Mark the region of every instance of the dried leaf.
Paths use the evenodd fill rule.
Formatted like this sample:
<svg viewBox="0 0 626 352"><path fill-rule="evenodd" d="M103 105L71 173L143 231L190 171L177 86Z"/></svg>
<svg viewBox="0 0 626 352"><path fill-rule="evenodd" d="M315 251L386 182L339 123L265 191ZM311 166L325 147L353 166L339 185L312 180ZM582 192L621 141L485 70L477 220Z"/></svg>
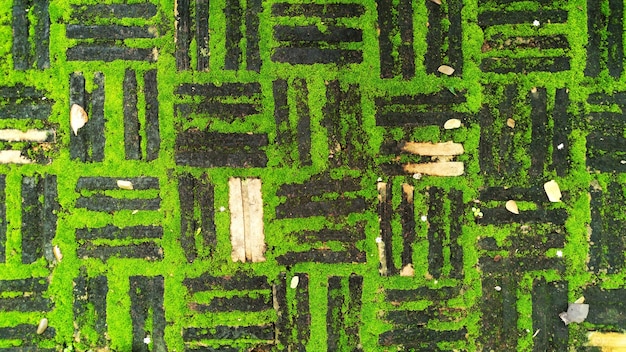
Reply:
<svg viewBox="0 0 626 352"><path fill-rule="evenodd" d="M550 202L560 202L561 200L562 195L558 184L557 184L555 180L551 180L551 181L545 183L544 185L544 189L547 195Z"/></svg>
<svg viewBox="0 0 626 352"><path fill-rule="evenodd" d="M505 205L505 208L509 211L514 214L519 214L519 210L517 204L514 200L508 200Z"/></svg>
<svg viewBox="0 0 626 352"><path fill-rule="evenodd" d="M410 263L408 264L402 268L399 274L401 275L399 276L409 277L413 277L414 275L414 269L412 264Z"/></svg>
<svg viewBox="0 0 626 352"><path fill-rule="evenodd" d="M299 282L299 276L295 275L297 276L292 277L290 284L290 288L293 289L294 289L298 286Z"/></svg>
<svg viewBox="0 0 626 352"><path fill-rule="evenodd" d="M457 119L448 119L444 124L444 129L448 130L451 129L455 129L461 127L461 120Z"/></svg>
<svg viewBox="0 0 626 352"><path fill-rule="evenodd" d="M508 118L506 122L507 126L511 128L515 128L516 122L514 119L510 118Z"/></svg>
<svg viewBox="0 0 626 352"><path fill-rule="evenodd" d="M449 76L452 75L455 71L455 69L447 65L440 65L437 70L441 73Z"/></svg>
<svg viewBox="0 0 626 352"><path fill-rule="evenodd" d="M88 117L86 112L81 106L77 104L73 104L71 107L70 116L70 125L75 135L77 135L78 130L84 126L88 122Z"/></svg>
<svg viewBox="0 0 626 352"><path fill-rule="evenodd" d="M117 180L117 186L121 189L130 190L134 190L132 182L127 180Z"/></svg>
<svg viewBox="0 0 626 352"><path fill-rule="evenodd" d="M54 246L53 248L53 252L55 259L56 257L57 262L61 262L63 256L59 247L58 246Z"/></svg>
<svg viewBox="0 0 626 352"><path fill-rule="evenodd" d="M42 318L39 323L37 328L36 333L40 335L44 333L48 326L48 319L46 318Z"/></svg>

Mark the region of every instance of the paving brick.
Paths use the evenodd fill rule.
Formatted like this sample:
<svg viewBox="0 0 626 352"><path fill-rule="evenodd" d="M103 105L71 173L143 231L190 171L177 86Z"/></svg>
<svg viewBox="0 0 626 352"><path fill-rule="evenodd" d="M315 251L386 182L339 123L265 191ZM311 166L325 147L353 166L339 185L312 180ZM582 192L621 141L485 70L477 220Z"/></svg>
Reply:
<svg viewBox="0 0 626 352"><path fill-rule="evenodd" d="M96 227L81 227L79 222L75 231L76 239L80 240L77 250L77 256L82 259L89 258L98 258L106 262L110 257L129 258L140 258L148 260L159 260L163 258L163 250L160 244L163 234L163 227L157 224L143 225L127 224L123 227L108 225ZM159 190L159 184L158 179L150 177L122 178L104 177L80 177L77 182L75 191L80 195L76 200L75 206L90 211L110 214L121 211L150 211L159 212L161 205L161 196L150 196ZM131 182L133 190L121 189L118 184L119 180ZM123 192L133 192L136 198L123 198ZM112 190L116 191L110 195L102 194ZM132 243L127 243L129 239Z"/></svg>
<svg viewBox="0 0 626 352"><path fill-rule="evenodd" d="M623 269L625 264L624 249L626 245L622 235L622 230L626 224L625 220L620 216L615 214L620 214L621 206L625 200L623 186L616 182L610 182L605 190L590 188L589 192L591 197L590 205L591 209L589 260L587 266L590 271L598 273L604 272L612 274L618 273Z"/></svg>
<svg viewBox="0 0 626 352"><path fill-rule="evenodd" d="M567 311L567 297L568 287L567 282L547 282L543 280L537 280L533 285L533 290L532 294L533 304L532 318L534 331L539 331L533 340L533 351L562 350L567 348L569 335L568 329L560 318L557 312Z"/></svg>
<svg viewBox="0 0 626 352"><path fill-rule="evenodd" d="M603 8L606 2L597 0L587 0L587 24L588 30L587 61L584 73L586 76L597 77L604 70L608 69L609 75L618 80L623 72L623 20L622 22L624 12L623 1L619 0L612 0L608 1L608 11Z"/></svg>
<svg viewBox="0 0 626 352"><path fill-rule="evenodd" d="M556 72L570 70L569 43L565 36L567 30L562 26L556 31L551 31L552 35L547 35L538 28L554 28L567 22L568 10L555 1L548 1L544 3L540 1L533 2L535 6L525 8L515 7L520 1L498 1L494 2L484 1L479 1L479 7L478 24L483 31L486 39L482 46L482 50L486 57L481 60L480 67L482 71L503 74L514 72L523 74L534 71L549 72ZM507 26L516 35L506 38L501 35L501 26ZM538 27L532 35L522 29L527 26Z"/></svg>
<svg viewBox="0 0 626 352"><path fill-rule="evenodd" d="M481 129L480 148L480 164L482 173L508 185L518 184L525 179L519 176L524 174L534 178L543 177L545 168L555 170L558 175L565 175L569 168L569 141L567 136L572 127L572 116L567 112L569 101L569 94L567 88L559 88L554 93L550 92L550 96L554 97L554 107L551 112L548 108L548 91L544 88L536 88L528 92L519 92L515 85L508 85L504 87L489 87L493 95L499 102L498 104L484 105L479 115ZM529 144L521 143L518 136L529 132L531 136ZM507 119L515 119L515 127L511 128L505 123ZM520 155L528 156L530 160L530 166L525 168L526 160L521 160ZM520 94L525 96L524 104L520 103ZM521 111L527 111L530 104L530 116ZM522 148L526 151L522 155L517 151ZM494 114L494 107L498 112Z"/></svg>
<svg viewBox="0 0 626 352"><path fill-rule="evenodd" d="M613 94L597 93L590 94L587 101L591 106L591 110L586 116L590 127L595 127L595 130L590 132L587 136L586 140L587 144L587 165L593 169L603 172L623 172L626 168L625 158L622 151L626 140L621 132L624 125L623 116L622 112L606 111L610 106L615 105L623 112L626 106L625 95L623 92L614 92Z"/></svg>
<svg viewBox="0 0 626 352"><path fill-rule="evenodd" d="M107 305L106 300L109 289L107 276L101 275L90 277L88 276L86 268L84 266L80 268L80 274L74 281L73 293L74 297L73 308L74 318L76 322L75 329L75 336L79 336L84 335L83 339L87 339L88 334L81 334L80 331L93 329L97 334L97 339L94 341L85 341L96 346L106 346L107 320ZM97 318L92 320L92 315Z"/></svg>
<svg viewBox="0 0 626 352"><path fill-rule="evenodd" d="M416 301L425 300L432 301L426 309L417 310L409 309L393 309L386 312L383 319L394 325L391 329L379 335L378 344L382 346L397 346L397 348L439 350L438 344L442 342L457 344L465 339L468 330L463 326L455 329L450 327L439 330L435 330L429 327L429 323L442 323L458 321L466 314L461 310L447 307L444 302L459 294L459 289L454 287L444 287L437 289L423 287L410 290L388 289L385 294L386 299L396 306Z"/></svg>
<svg viewBox="0 0 626 352"><path fill-rule="evenodd" d="M35 262L36 260L45 255L46 259L52 262L52 246L51 241L56 236L57 220L57 213L59 209L57 189L57 175L45 175L47 176L25 177L22 180L22 263L26 264Z"/></svg>
<svg viewBox="0 0 626 352"><path fill-rule="evenodd" d="M164 337L164 330L166 326L166 322L165 313L163 305L164 297L164 278L161 276L152 277L140 276L130 276L130 289L129 294L131 302L130 314L132 321L132 332L133 336L132 351L149 351L148 344L144 343L144 338L150 337L154 350L163 351L168 351ZM147 326L150 321L151 325Z"/></svg>
<svg viewBox="0 0 626 352"><path fill-rule="evenodd" d="M225 277L217 277L204 274L196 278L185 279L184 284L192 297L189 308L193 314L200 314L215 318L225 312L239 311L245 314L253 314L274 310L276 306L276 293L265 277L251 277L240 275ZM273 345L275 340L277 331L274 321L258 321L256 325L243 325L236 320L222 321L227 324L207 326L188 326L183 328L183 338L187 347L194 350L206 346L206 342L219 344L220 350L235 351L239 350L234 343L240 340L245 342L246 348L260 348L267 345ZM212 295L208 303L197 295L209 293ZM280 309L286 309L285 305Z"/></svg>
<svg viewBox="0 0 626 352"><path fill-rule="evenodd" d="M109 5L99 4L78 6L74 5L72 15L66 27L66 38L76 40L76 44L68 48L66 52L68 61L97 61L110 62L118 60L156 62L158 55L156 47L148 48L125 44L118 44L115 39L151 39L159 37L157 28L150 25L148 16L154 13L154 5L147 1L142 4L127 5L117 4ZM122 19L133 19L137 21L144 21L144 25L130 26L120 23Z"/></svg>
<svg viewBox="0 0 626 352"><path fill-rule="evenodd" d="M363 277L352 273L347 279L339 276L332 276L328 278L328 297L326 320L328 338L327 339L327 346L328 350L362 351L359 331L362 324L359 317L362 304L362 291Z"/></svg>
<svg viewBox="0 0 626 352"><path fill-rule="evenodd" d="M70 133L70 154L72 159L78 159L83 162L100 162L104 160L104 152L106 140L104 127L105 123L104 109L105 97L104 88L105 78L101 72L95 72L93 82L96 88L90 93L85 92L85 78L83 74L79 72L75 72L70 75L70 83L69 87L70 105L77 104L86 110L89 117L89 121L83 128L79 129L77 134Z"/></svg>
<svg viewBox="0 0 626 352"><path fill-rule="evenodd" d="M179 177L179 183L178 187L181 216L181 232L179 240L184 251L188 262L192 262L199 257L203 258L213 251L217 242L215 225L214 220L214 186L209 180L206 174L196 178L188 173ZM202 246L197 246L196 236L202 238L200 242Z"/></svg>
<svg viewBox="0 0 626 352"><path fill-rule="evenodd" d="M26 70L35 67L38 69L46 69L50 67L50 56L49 52L50 40L49 36L50 32L49 2L46 0L18 0L13 3L12 14L13 45L12 50L14 70ZM29 29L32 20L34 20L34 32L32 35ZM30 12L34 18L28 17Z"/></svg>
<svg viewBox="0 0 626 352"><path fill-rule="evenodd" d="M462 41L463 35L461 21L461 13L463 6L463 1L451 1L447 4L447 8L435 3L434 1L430 1L425 3L428 13L428 31L426 35L426 40L428 47L424 57L424 64L426 73L431 74L436 73L439 66L445 64L455 69L454 76L461 76L463 71L463 64ZM408 25L404 25L402 30L407 30Z"/></svg>
<svg viewBox="0 0 626 352"><path fill-rule="evenodd" d="M381 31L379 38L381 78L392 78L400 74L405 79L411 79L415 74L415 68L413 42L413 11L411 1L400 1L395 9L391 2L385 1L377 1L378 19L378 25ZM402 42L400 45L395 45L392 41L392 36L399 32ZM397 53L397 57L394 57L393 53Z"/></svg>
<svg viewBox="0 0 626 352"><path fill-rule="evenodd" d="M274 39L280 43L273 51L272 60L276 62L295 64L334 64L343 65L361 63L363 59L363 52L359 45L358 49L344 49L344 43L362 43L361 29L347 27L341 22L342 18L360 17L364 11L363 6L356 4L297 4L277 3L272 5L272 15L279 18L300 16L331 25L328 32L322 34L315 26L305 25L300 25L293 20L288 21L289 26L278 25L273 27Z"/></svg>

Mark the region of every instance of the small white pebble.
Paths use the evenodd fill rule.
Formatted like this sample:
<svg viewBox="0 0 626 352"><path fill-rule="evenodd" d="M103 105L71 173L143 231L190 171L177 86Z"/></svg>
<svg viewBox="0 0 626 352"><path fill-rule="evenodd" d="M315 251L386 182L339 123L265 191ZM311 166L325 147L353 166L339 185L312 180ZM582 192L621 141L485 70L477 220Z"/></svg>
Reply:
<svg viewBox="0 0 626 352"><path fill-rule="evenodd" d="M219 211L221 212L223 212L227 209L223 206L220 206Z"/></svg>
<svg viewBox="0 0 626 352"><path fill-rule="evenodd" d="M563 254L562 250L557 250L556 252L556 256L558 257L562 257L563 255Z"/></svg>
<svg viewBox="0 0 626 352"><path fill-rule="evenodd" d="M557 148L558 150L562 150L564 148L564 144L562 143L558 145Z"/></svg>
<svg viewBox="0 0 626 352"><path fill-rule="evenodd" d="M421 173L414 173L412 177L417 180L421 179L422 175Z"/></svg>
<svg viewBox="0 0 626 352"><path fill-rule="evenodd" d="M375 243L382 243L382 238L380 237L376 237L375 241L377 242Z"/></svg>
<svg viewBox="0 0 626 352"><path fill-rule="evenodd" d="M494 289L499 292L500 291L502 290L501 286L495 286Z"/></svg>
<svg viewBox="0 0 626 352"><path fill-rule="evenodd" d="M382 178L380 177L378 177L377 180L377 182L382 182Z"/></svg>
<svg viewBox="0 0 626 352"><path fill-rule="evenodd" d="M622 164L626 164L626 160L621 160L620 163Z"/></svg>
<svg viewBox="0 0 626 352"><path fill-rule="evenodd" d="M536 27L540 26L540 22L538 20L534 20L532 24L532 25Z"/></svg>
<svg viewBox="0 0 626 352"><path fill-rule="evenodd" d="M420 221L426 222L427 220L427 216L426 215L422 215L420 219L422 220Z"/></svg>
<svg viewBox="0 0 626 352"><path fill-rule="evenodd" d="M145 337L143 340L144 344L150 344L151 342L151 340L149 336Z"/></svg>

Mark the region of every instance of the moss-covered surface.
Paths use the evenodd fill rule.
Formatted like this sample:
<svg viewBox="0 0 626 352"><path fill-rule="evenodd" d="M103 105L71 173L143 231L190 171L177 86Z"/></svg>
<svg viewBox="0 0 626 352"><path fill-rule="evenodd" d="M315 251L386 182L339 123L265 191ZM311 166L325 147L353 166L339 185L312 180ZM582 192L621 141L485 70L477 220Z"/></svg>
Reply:
<svg viewBox="0 0 626 352"><path fill-rule="evenodd" d="M621 211L626 200L625 130L626 84L623 74L623 1L443 1L441 5L428 1L264 1L260 0L132 1L13 0L0 3L0 129L53 129L55 138L44 143L0 141L2 150L17 150L33 164L0 164L0 349L15 347L56 350L171 351L193 350L256 351L394 351L398 350L535 351L594 350L585 343L587 331L624 331L626 219ZM231 261L229 178L258 178L262 181L265 262L245 263ZM404 165L432 161L400 150L406 142L450 142L462 143L465 152L452 160L464 164L463 176L442 177L408 173ZM557 316L582 295L591 306L587 322L565 326ZM91 120L73 136L68 115L72 104L83 105ZM542 184L554 178L563 192L562 202L549 203ZM462 127L446 131L442 125L450 118L461 119ZM118 189L115 180L132 180L135 190ZM442 63L457 69L450 77L436 72ZM516 200L520 215L505 210L506 200ZM42 335L34 333L44 316L50 325Z"/></svg>

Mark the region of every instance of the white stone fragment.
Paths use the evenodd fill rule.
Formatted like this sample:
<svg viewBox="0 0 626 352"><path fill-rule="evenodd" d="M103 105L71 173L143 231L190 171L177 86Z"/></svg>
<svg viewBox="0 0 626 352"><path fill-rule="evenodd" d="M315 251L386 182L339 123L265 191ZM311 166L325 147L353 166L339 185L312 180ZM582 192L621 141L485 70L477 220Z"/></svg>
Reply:
<svg viewBox="0 0 626 352"><path fill-rule="evenodd" d="M420 219L421 219L422 222L426 222L427 221L427 217L426 215L422 215Z"/></svg>
<svg viewBox="0 0 626 352"><path fill-rule="evenodd" d="M559 143L561 144L557 145L557 149L560 150L562 150L564 148L564 144L563 143Z"/></svg>
<svg viewBox="0 0 626 352"><path fill-rule="evenodd" d="M536 27L540 26L540 22L538 20L534 20L532 24L532 25Z"/></svg>
<svg viewBox="0 0 626 352"><path fill-rule="evenodd" d="M573 303L569 303L567 312L563 312L559 314L559 316L563 322L567 325L571 323L581 323L587 318L589 311L589 304Z"/></svg>

